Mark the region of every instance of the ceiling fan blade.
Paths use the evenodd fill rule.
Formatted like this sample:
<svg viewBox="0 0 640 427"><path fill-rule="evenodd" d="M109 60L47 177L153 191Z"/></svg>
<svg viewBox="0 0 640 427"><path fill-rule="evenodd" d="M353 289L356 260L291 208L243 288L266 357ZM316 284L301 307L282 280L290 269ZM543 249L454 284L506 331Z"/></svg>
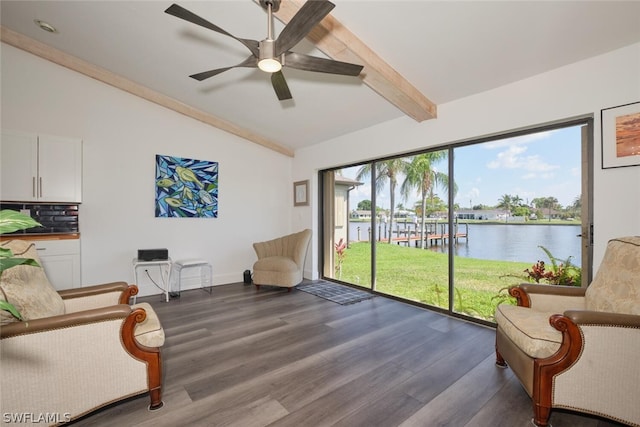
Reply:
<svg viewBox="0 0 640 427"><path fill-rule="evenodd" d="M275 91L277 96L280 101L291 99L293 99L289 89L282 71L279 71L271 74L271 79L272 85Z"/></svg>
<svg viewBox="0 0 640 427"><path fill-rule="evenodd" d="M235 68L235 66L232 66L228 67L220 68L199 73L188 76L198 81L202 81L209 78L221 73L230 69Z"/></svg>
<svg viewBox="0 0 640 427"><path fill-rule="evenodd" d="M285 55L284 65L288 67L302 70L326 73L353 76L358 76L363 68L363 66L355 64L328 59L292 52L287 52Z"/></svg>
<svg viewBox="0 0 640 427"><path fill-rule="evenodd" d="M165 10L165 13L169 14L192 23L230 37L244 44L252 53L255 57L259 57L259 42L254 40L238 38L229 33L223 29L215 25L182 7L176 4L173 4Z"/></svg>
<svg viewBox="0 0 640 427"><path fill-rule="evenodd" d="M257 67L257 60L254 56L250 56L244 61L236 65L207 71L195 74L188 76L199 81L202 81L209 78L219 74L230 69L240 67Z"/></svg>
<svg viewBox="0 0 640 427"><path fill-rule="evenodd" d="M278 56L292 48L310 32L312 28L318 24L336 5L326 0L308 0L299 10L281 32L276 41L276 47L275 56Z"/></svg>

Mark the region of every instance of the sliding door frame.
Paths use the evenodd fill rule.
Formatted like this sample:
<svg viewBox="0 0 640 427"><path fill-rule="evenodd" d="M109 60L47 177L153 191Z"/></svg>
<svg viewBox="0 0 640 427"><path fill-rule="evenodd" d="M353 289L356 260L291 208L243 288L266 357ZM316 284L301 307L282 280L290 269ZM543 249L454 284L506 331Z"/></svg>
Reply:
<svg viewBox="0 0 640 427"><path fill-rule="evenodd" d="M382 161L436 151L447 150L449 183L448 192L448 222L449 230L455 230L453 210L455 197L455 186L454 153L456 148L565 128L577 126L582 126L581 157L581 216L581 235L576 236L582 238L582 286L586 286L590 283L592 276L593 252L593 188L594 146L594 115L585 115L536 125L506 132L502 132L443 145L435 146L382 158L318 171L318 181L321 185L320 198L320 229L322 237L319 241L320 249L320 271L325 271L326 258L332 253L326 249L327 230L324 215L334 213L324 207L325 203L321 196L325 194L325 173L353 166L371 165L371 238L370 242L371 258L371 281L367 287L372 293L414 305L493 327L494 323L459 313L454 312L454 264L455 252L453 239L448 240L448 309L422 303L376 291L376 250L377 232L376 203L376 164ZM354 285L320 274L323 279L347 285Z"/></svg>

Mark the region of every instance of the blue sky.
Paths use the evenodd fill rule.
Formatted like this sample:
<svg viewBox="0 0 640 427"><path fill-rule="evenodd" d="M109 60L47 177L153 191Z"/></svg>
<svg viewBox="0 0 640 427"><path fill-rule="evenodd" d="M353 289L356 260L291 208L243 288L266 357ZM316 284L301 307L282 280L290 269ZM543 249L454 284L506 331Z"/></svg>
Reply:
<svg viewBox="0 0 640 427"><path fill-rule="evenodd" d="M572 204L581 191L580 162L581 141L580 126L566 128L457 148L455 152L455 176L458 187L456 201L462 209L481 204L492 206L498 204L498 200L505 194L519 197L526 202L538 197L555 197L563 207ZM371 199L369 179L365 184L352 191L351 206L355 207L360 200ZM389 190L386 186L377 197L377 205L389 209ZM398 193L396 197L396 205L400 203L410 208L420 197L416 194L405 202ZM359 167L342 170L344 176L354 178ZM446 173L447 164L444 162L436 166L442 171ZM441 191L435 191L443 199L446 194Z"/></svg>

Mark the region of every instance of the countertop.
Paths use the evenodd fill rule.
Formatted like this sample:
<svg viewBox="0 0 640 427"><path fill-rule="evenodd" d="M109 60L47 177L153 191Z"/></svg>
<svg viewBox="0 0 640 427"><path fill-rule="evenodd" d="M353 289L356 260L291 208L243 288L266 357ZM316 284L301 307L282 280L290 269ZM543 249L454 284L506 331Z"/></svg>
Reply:
<svg viewBox="0 0 640 427"><path fill-rule="evenodd" d="M54 240L71 240L80 238L80 233L60 233L56 234L16 234L0 235L0 241L17 240L33 241Z"/></svg>

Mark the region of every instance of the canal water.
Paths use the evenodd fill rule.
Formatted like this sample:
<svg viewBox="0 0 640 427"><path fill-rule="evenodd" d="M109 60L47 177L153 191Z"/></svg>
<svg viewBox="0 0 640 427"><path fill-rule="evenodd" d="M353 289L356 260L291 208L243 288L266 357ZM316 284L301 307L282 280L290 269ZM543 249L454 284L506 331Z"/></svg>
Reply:
<svg viewBox="0 0 640 427"><path fill-rule="evenodd" d="M577 237L581 231L580 225L554 225L478 224L468 224L468 238L459 240L455 248L455 255L465 257L492 260L500 260L529 262L533 263L539 260L549 262L548 257L539 246L543 246L550 251L553 256L561 260L565 260L570 256L573 265L581 266L581 238ZM356 240L358 235L357 227L360 227L360 235L362 240L368 239L368 223L356 222L350 222L350 240ZM429 245L429 250L448 253L448 245ZM459 224L459 232L463 233L467 230L465 224Z"/></svg>

